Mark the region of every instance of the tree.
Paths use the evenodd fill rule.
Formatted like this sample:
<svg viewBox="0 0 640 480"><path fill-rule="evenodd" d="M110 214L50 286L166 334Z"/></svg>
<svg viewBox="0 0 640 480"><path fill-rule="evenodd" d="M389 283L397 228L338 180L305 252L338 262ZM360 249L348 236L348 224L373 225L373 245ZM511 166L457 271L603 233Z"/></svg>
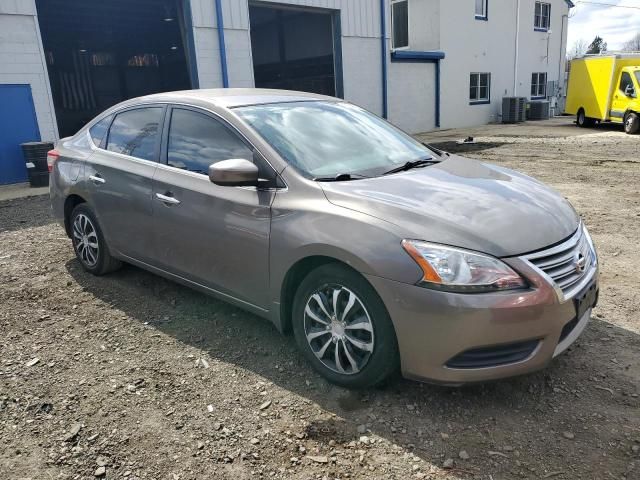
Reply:
<svg viewBox="0 0 640 480"><path fill-rule="evenodd" d="M586 52L588 48L587 42L583 39L580 39L575 42L571 48L567 53L567 56L569 60L583 56Z"/></svg>
<svg viewBox="0 0 640 480"><path fill-rule="evenodd" d="M606 52L607 48L607 44L600 36L596 36L587 49L587 54L598 54Z"/></svg>
<svg viewBox="0 0 640 480"><path fill-rule="evenodd" d="M638 31L629 41L625 42L622 49L625 51L636 52L640 52L640 31Z"/></svg>

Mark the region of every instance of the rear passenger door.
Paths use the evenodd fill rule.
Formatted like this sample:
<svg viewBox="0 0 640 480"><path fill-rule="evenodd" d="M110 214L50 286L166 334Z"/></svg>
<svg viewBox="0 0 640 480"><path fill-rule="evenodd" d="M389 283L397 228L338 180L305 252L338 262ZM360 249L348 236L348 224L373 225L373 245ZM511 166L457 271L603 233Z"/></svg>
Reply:
<svg viewBox="0 0 640 480"><path fill-rule="evenodd" d="M145 262L150 261L154 256L152 250L152 181L159 157L161 130L165 109L165 105L151 105L127 109L116 113L105 135L99 139L99 147L85 165L85 178L92 205L112 253Z"/></svg>
<svg viewBox="0 0 640 480"><path fill-rule="evenodd" d="M187 107L172 107L165 126L162 161L155 175L153 192L156 251L160 268L209 288L260 307L265 307L267 303L269 244L271 206L275 193L274 188L238 187L219 186L210 182L207 169L211 163L234 158L243 158L257 163L263 178L271 176L275 180L275 172L265 163L254 157L254 149L231 127L222 119L201 110Z"/></svg>

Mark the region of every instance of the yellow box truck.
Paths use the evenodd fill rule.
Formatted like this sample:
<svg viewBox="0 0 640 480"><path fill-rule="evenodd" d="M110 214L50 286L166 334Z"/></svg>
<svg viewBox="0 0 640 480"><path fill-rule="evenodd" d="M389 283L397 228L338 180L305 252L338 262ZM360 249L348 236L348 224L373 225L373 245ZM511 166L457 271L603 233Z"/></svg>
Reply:
<svg viewBox="0 0 640 480"><path fill-rule="evenodd" d="M602 54L598 55L588 55L571 61L565 112L572 115L576 115L578 126L583 127L593 126L597 122L610 122L624 124L625 133L631 134L640 132L640 54Z"/></svg>

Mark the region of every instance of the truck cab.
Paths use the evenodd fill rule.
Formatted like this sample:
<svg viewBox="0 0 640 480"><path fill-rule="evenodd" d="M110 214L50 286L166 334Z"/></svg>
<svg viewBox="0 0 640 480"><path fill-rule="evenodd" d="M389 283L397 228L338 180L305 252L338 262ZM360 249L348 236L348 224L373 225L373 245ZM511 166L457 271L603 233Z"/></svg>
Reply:
<svg viewBox="0 0 640 480"><path fill-rule="evenodd" d="M640 54L609 54L589 55L571 60L565 113L576 115L576 124L580 127L589 127L601 122L608 122L622 124L626 133L631 134L640 132Z"/></svg>
<svg viewBox="0 0 640 480"><path fill-rule="evenodd" d="M624 122L627 133L636 133L638 130L638 114L640 111L640 99L638 95L640 92L640 67L629 66L621 69L619 77L616 84L617 88L613 93L613 97L610 112L611 121L615 123L620 123Z"/></svg>

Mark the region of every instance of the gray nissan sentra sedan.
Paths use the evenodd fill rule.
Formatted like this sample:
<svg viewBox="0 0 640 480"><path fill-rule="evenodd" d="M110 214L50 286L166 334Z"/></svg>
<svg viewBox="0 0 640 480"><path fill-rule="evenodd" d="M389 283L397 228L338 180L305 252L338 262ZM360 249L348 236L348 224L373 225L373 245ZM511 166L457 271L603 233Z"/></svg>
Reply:
<svg viewBox="0 0 640 480"><path fill-rule="evenodd" d="M228 89L164 93L126 101L106 111L71 138L61 140L49 156L52 208L66 229L80 263L89 272L102 276L126 262L218 297L270 320L282 332L293 331L299 348L316 370L329 381L348 387L367 387L381 382L397 371L412 379L455 385L507 377L540 369L571 345L586 327L598 296L598 263L591 237L571 205L557 192L518 172L445 153L424 145L369 112L336 98L282 90Z"/></svg>

